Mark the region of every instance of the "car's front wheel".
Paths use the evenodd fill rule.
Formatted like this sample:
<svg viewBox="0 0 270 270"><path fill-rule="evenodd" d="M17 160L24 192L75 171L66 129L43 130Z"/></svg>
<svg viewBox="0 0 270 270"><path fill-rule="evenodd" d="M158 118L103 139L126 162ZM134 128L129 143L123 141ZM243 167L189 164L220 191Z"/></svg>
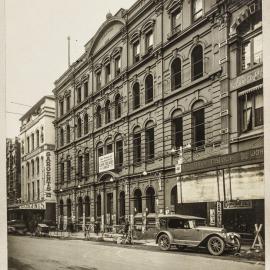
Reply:
<svg viewBox="0 0 270 270"><path fill-rule="evenodd" d="M215 256L217 256L221 255L224 251L225 247L225 243L224 242L220 237L216 236L211 236L213 237L210 237L207 243L207 245L209 253Z"/></svg>
<svg viewBox="0 0 270 270"><path fill-rule="evenodd" d="M165 234L162 234L158 239L158 244L160 249L164 251L165 251L169 250L171 245L170 242L169 236Z"/></svg>
<svg viewBox="0 0 270 270"><path fill-rule="evenodd" d="M235 244L233 250L234 252L238 253L239 252L241 248L241 244L239 239L240 238L236 237L235 237L234 241L235 239Z"/></svg>

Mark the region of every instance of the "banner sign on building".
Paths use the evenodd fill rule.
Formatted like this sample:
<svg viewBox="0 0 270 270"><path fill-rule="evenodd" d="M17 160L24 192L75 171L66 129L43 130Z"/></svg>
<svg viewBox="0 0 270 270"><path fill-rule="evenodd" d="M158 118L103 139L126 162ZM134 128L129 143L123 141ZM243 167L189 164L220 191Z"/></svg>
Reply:
<svg viewBox="0 0 270 270"><path fill-rule="evenodd" d="M111 170L115 169L114 168L114 154L113 152L108 154L107 154L99 157L99 171L100 173L103 172Z"/></svg>
<svg viewBox="0 0 270 270"><path fill-rule="evenodd" d="M52 196L51 178L51 154L52 153L48 152L46 154L46 164L45 181L45 197L47 198L51 198Z"/></svg>
<svg viewBox="0 0 270 270"><path fill-rule="evenodd" d="M38 203L30 203L24 204L19 206L20 209L34 209L45 210L45 202L42 202Z"/></svg>
<svg viewBox="0 0 270 270"><path fill-rule="evenodd" d="M215 209L210 209L210 224L211 226L215 226Z"/></svg>
<svg viewBox="0 0 270 270"><path fill-rule="evenodd" d="M222 226L222 206L221 202L217 202L217 206L216 204L217 208L217 226L220 227Z"/></svg>
<svg viewBox="0 0 270 270"><path fill-rule="evenodd" d="M223 208L226 209L248 209L252 208L252 201L250 200L240 200L238 201L227 201L223 202Z"/></svg>

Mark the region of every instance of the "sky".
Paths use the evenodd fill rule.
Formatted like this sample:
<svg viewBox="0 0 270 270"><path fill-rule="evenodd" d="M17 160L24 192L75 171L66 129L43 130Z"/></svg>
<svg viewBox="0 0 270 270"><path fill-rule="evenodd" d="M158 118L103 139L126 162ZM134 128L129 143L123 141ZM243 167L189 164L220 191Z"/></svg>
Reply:
<svg viewBox="0 0 270 270"><path fill-rule="evenodd" d="M71 62L75 61L84 51L84 46L91 38L106 19L106 14L110 11L113 15L121 8L128 9L136 0L114 0L109 1L101 0L97 1L89 0L8 0L6 3L6 112L6 137L14 137L19 135L19 131L20 123L19 119L25 112L45 95L51 95L54 87L54 82L60 75L64 73L68 66L68 48L67 37L70 36L71 40Z"/></svg>

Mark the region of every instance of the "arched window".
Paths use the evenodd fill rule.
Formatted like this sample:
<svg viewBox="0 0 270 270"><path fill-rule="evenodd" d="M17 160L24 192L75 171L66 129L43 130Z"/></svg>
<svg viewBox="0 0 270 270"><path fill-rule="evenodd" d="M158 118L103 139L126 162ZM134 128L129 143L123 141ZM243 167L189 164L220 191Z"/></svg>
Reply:
<svg viewBox="0 0 270 270"><path fill-rule="evenodd" d="M142 194L140 189L136 189L134 193L134 208L136 209L134 209L136 213L142 213Z"/></svg>
<svg viewBox="0 0 270 270"><path fill-rule="evenodd" d="M148 213L155 213L155 192L153 188L151 187L149 187L146 191L146 206L148 209Z"/></svg>
<svg viewBox="0 0 270 270"><path fill-rule="evenodd" d="M193 141L194 147L200 147L204 146L205 142L205 115L204 108L202 108L203 104L203 101L197 101L192 107L192 125Z"/></svg>
<svg viewBox="0 0 270 270"><path fill-rule="evenodd" d="M177 186L174 186L171 191L171 205L172 205L176 206L178 202L177 193Z"/></svg>
<svg viewBox="0 0 270 270"><path fill-rule="evenodd" d="M145 138L145 150L146 160L150 160L155 158L155 142L154 125L153 121L149 121L146 125Z"/></svg>
<svg viewBox="0 0 270 270"><path fill-rule="evenodd" d="M97 197L97 217L100 217L101 215L101 197L100 193Z"/></svg>
<svg viewBox="0 0 270 270"><path fill-rule="evenodd" d="M134 110L140 107L140 87L138 82L134 84L133 89L133 108Z"/></svg>
<svg viewBox="0 0 270 270"><path fill-rule="evenodd" d="M87 112L84 116L84 134L87 134L89 130L88 127L89 126L88 121L88 115Z"/></svg>
<svg viewBox="0 0 270 270"><path fill-rule="evenodd" d="M179 58L175 58L177 59L174 59L171 65L171 91L173 91L181 87L181 60Z"/></svg>
<svg viewBox="0 0 270 270"><path fill-rule="evenodd" d="M41 128L41 143L45 142L44 141L44 130L42 126Z"/></svg>
<svg viewBox="0 0 270 270"><path fill-rule="evenodd" d="M83 157L81 152L79 152L78 155L77 174L78 178L80 178L82 177L83 165ZM78 179L80 180L82 179Z"/></svg>
<svg viewBox="0 0 270 270"><path fill-rule="evenodd" d="M145 102L146 104L153 101L153 76L150 74L146 77L145 82Z"/></svg>
<svg viewBox="0 0 270 270"><path fill-rule="evenodd" d="M64 180L65 175L64 172L65 166L64 165L64 161L65 160L61 159L60 166L60 183L62 183L63 185L65 178Z"/></svg>
<svg viewBox="0 0 270 270"><path fill-rule="evenodd" d="M125 193L123 190L121 193L120 191L119 200L119 206L120 204L119 212L119 216L120 220L123 220L125 217Z"/></svg>
<svg viewBox="0 0 270 270"><path fill-rule="evenodd" d="M70 218L71 218L71 200L69 197L67 200L66 206L67 204L67 217Z"/></svg>
<svg viewBox="0 0 270 270"><path fill-rule="evenodd" d="M77 136L79 139L82 135L82 122L80 117L78 117L77 122Z"/></svg>
<svg viewBox="0 0 270 270"><path fill-rule="evenodd" d="M123 143L122 139L118 139L120 140L116 140L115 145L115 164L117 168L122 167L123 163Z"/></svg>
<svg viewBox="0 0 270 270"><path fill-rule="evenodd" d="M109 124L111 120L110 105L110 101L108 100L105 105L105 121L106 125L108 122Z"/></svg>
<svg viewBox="0 0 270 270"><path fill-rule="evenodd" d="M90 217L90 200L89 196L86 196L85 199L85 217Z"/></svg>
<svg viewBox="0 0 270 270"><path fill-rule="evenodd" d="M64 130L62 127L60 130L60 146L63 146L64 144Z"/></svg>
<svg viewBox="0 0 270 270"><path fill-rule="evenodd" d="M66 130L66 142L69 143L70 143L70 127L71 126L67 125Z"/></svg>
<svg viewBox="0 0 270 270"><path fill-rule="evenodd" d="M120 94L117 94L115 98L115 119L117 119L121 117L121 107L120 98Z"/></svg>
<svg viewBox="0 0 270 270"><path fill-rule="evenodd" d="M133 132L133 157L134 163L138 163L141 162L141 131L139 127L136 127Z"/></svg>
<svg viewBox="0 0 270 270"><path fill-rule="evenodd" d="M172 128L171 132L172 144L172 148L179 149L181 145L182 147L183 145L183 125L182 116L181 118L182 112L179 110L173 111L171 123Z"/></svg>
<svg viewBox="0 0 270 270"><path fill-rule="evenodd" d="M34 160L31 160L32 176L33 178L35 174L35 171Z"/></svg>
<svg viewBox="0 0 270 270"><path fill-rule="evenodd" d="M102 123L101 108L99 105L96 110L96 127L99 128L101 127Z"/></svg>
<svg viewBox="0 0 270 270"><path fill-rule="evenodd" d="M27 171L27 179L29 179L30 175L30 167L29 162L26 163Z"/></svg>
<svg viewBox="0 0 270 270"><path fill-rule="evenodd" d="M67 163L66 172L67 176L66 174L67 180L68 181L72 180L71 179L71 161L69 157L68 156Z"/></svg>
<svg viewBox="0 0 270 270"><path fill-rule="evenodd" d="M39 130L37 130L36 133L36 142L38 148L39 146Z"/></svg>
<svg viewBox="0 0 270 270"><path fill-rule="evenodd" d="M193 50L191 56L191 63L192 77L192 81L197 79L203 76L203 50L201 45L197 45Z"/></svg>
<svg viewBox="0 0 270 270"><path fill-rule="evenodd" d="M79 197L78 200L78 216L80 219L83 215L83 206L82 197Z"/></svg>
<svg viewBox="0 0 270 270"><path fill-rule="evenodd" d="M36 170L38 176L40 171L40 166L39 159L37 156L36 161Z"/></svg>
<svg viewBox="0 0 270 270"><path fill-rule="evenodd" d="M60 200L59 207L59 212L60 216L63 216L64 214L63 204L63 200Z"/></svg>

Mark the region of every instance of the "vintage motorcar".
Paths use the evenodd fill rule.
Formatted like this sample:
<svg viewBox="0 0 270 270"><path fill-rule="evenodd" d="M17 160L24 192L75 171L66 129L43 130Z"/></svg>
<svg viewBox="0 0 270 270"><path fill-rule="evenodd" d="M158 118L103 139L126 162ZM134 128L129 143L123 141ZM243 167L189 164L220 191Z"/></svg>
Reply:
<svg viewBox="0 0 270 270"><path fill-rule="evenodd" d="M45 224L43 224L39 223L36 228L34 235L40 237L45 236L49 236L49 226L48 226Z"/></svg>
<svg viewBox="0 0 270 270"><path fill-rule="evenodd" d="M25 235L27 231L27 228L24 222L25 221L19 220L10 220L12 221L8 221L8 233L10 234Z"/></svg>
<svg viewBox="0 0 270 270"><path fill-rule="evenodd" d="M217 256L221 255L225 250L225 249L234 251L238 253L241 247L240 240L240 235L236 233L231 232L227 232L224 228L215 227L211 227L205 226L205 219L200 217L190 216L184 215L173 214L169 215L159 215L159 224L160 228L156 236L156 242L159 246L161 250L169 250L172 246L176 246L179 250L183 250L187 247L206 247L210 254Z"/></svg>

